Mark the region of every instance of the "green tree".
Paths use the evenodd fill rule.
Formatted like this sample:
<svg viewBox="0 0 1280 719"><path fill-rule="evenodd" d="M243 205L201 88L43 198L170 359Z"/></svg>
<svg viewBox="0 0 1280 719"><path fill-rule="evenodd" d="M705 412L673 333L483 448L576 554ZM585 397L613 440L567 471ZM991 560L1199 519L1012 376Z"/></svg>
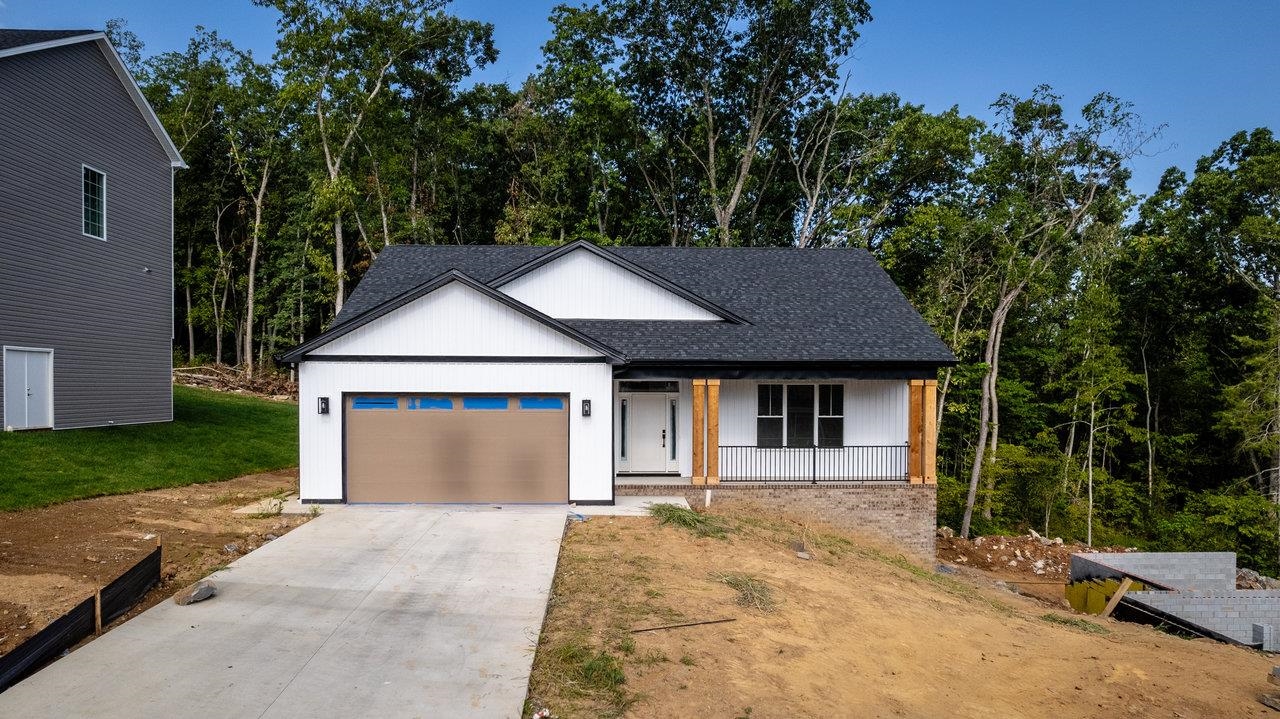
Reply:
<svg viewBox="0 0 1280 719"><path fill-rule="evenodd" d="M574 22L573 32L581 38L568 41L591 47L596 56L617 58L617 84L636 108L648 152L645 171L649 186L659 194L674 237L689 204L683 178L694 177L711 216L709 230L720 245L734 244L739 216L750 203L749 195L767 193L774 163L785 160L780 146L802 111L831 97L838 88L840 65L858 37L857 27L870 19L869 8L862 0L776 2L772 0L608 0L591 11L598 19L571 12L559 12L562 23Z"/></svg>
<svg viewBox="0 0 1280 719"><path fill-rule="evenodd" d="M255 61L250 54L244 53L236 62L234 72L238 83L235 92L231 93L227 102L227 141L234 170L242 190L252 205L252 218L249 229L248 267L246 272L245 315L243 341L243 364L246 375L252 378L254 371L254 341L256 321L256 296L259 254L265 229L265 215L273 175L282 161L284 137L293 118L281 95L280 88L271 68Z"/></svg>
<svg viewBox="0 0 1280 719"><path fill-rule="evenodd" d="M447 0L254 0L256 4L273 7L280 12L277 62L283 75L285 97L308 107L313 122L307 123L307 135L320 156L323 173L316 184L317 211L331 217L334 243L334 311L340 311L346 295L347 265L343 218L351 213L356 184L348 172L359 134L380 113L396 111L392 98L397 81L422 85L430 79L455 80L466 73L459 70L485 64L497 57L491 41L492 26L445 15Z"/></svg>
<svg viewBox="0 0 1280 719"><path fill-rule="evenodd" d="M1006 94L994 104L998 117L996 132L988 135L980 149L984 163L974 171L975 200L982 209L978 222L991 240L995 306L990 311L982 361L984 368L976 440L961 534L967 537L982 472L997 456L1000 415L998 385L1003 334L1011 313L1028 290L1033 290L1080 243L1082 230L1093 222L1116 223L1121 221L1128 173L1123 164L1149 140L1128 104L1102 92L1082 108L1082 122L1074 125L1064 118L1059 96L1043 85L1025 99ZM990 504L984 506L984 518L990 519ZM988 494L995 475L988 474Z"/></svg>

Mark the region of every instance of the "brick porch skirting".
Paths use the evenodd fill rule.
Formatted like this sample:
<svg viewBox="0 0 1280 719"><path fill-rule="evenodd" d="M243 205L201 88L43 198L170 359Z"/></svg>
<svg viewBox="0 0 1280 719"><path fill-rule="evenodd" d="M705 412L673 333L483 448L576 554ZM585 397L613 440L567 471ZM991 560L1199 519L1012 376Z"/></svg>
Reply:
<svg viewBox="0 0 1280 719"><path fill-rule="evenodd" d="M875 536L888 541L905 552L931 563L935 562L936 516L936 484L854 484L754 483L732 484L711 485L713 505L717 499L741 498L783 511L810 516L836 527ZM683 484L616 484L615 494L621 496L684 496L693 507L703 508L706 487Z"/></svg>

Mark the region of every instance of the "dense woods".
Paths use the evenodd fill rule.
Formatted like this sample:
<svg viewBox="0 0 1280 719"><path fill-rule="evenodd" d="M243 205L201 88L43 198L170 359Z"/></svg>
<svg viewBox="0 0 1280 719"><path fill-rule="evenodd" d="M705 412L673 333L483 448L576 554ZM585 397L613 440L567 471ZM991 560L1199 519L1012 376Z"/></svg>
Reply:
<svg viewBox="0 0 1280 719"><path fill-rule="evenodd" d="M1150 197L1134 195L1126 163L1159 141L1159 118L1140 118L1126 101L1102 92L1083 107L1065 107L1051 87L1018 88L992 99L995 121L983 122L954 110L934 113L897 96L860 94L848 81L847 58L872 10L861 0L607 0L593 7L558 6L540 68L519 86L470 83L467 76L497 58L490 25L457 18L442 0L254 0L280 11L276 56L254 57L199 27L185 51L150 55L120 23L110 31L190 166L176 177L177 362L234 364L247 373L273 371L272 354L322 330L383 246L405 243L596 243L865 248L874 254L962 361L941 374L939 521L971 534L1031 527L1066 537L1171 549L1233 549L1243 564L1276 571L1280 550L1280 143L1267 128L1245 129L1206 151L1191 175L1170 168Z"/></svg>

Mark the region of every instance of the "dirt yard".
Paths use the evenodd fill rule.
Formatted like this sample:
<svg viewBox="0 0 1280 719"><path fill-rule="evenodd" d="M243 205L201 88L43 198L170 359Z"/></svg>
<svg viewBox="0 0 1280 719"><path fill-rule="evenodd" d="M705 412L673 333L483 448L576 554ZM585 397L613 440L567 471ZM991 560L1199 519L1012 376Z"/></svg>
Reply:
<svg viewBox="0 0 1280 719"><path fill-rule="evenodd" d="M1258 703L1272 660L1260 653L1203 640L1184 640L1148 627L1075 616L1059 606L997 588L994 578L977 569L943 576L839 531L775 517L750 505L725 503L711 510L727 531L725 538L701 537L681 526L660 526L654 518L595 518L569 527L535 664L526 716L544 708L557 717L634 716L694 716L738 718L862 716L867 717L1268 717L1275 713ZM632 629L717 619L731 622L636 633ZM793 542L801 540L812 559L798 558Z"/></svg>
<svg viewBox="0 0 1280 719"><path fill-rule="evenodd" d="M306 521L306 516L257 516L232 514L232 510L266 496L297 491L296 469L241 477L229 481L75 501L34 510L0 513L0 656L10 650L125 571L154 548L157 535L163 543L162 581L136 608L117 623L167 598L184 586Z"/></svg>

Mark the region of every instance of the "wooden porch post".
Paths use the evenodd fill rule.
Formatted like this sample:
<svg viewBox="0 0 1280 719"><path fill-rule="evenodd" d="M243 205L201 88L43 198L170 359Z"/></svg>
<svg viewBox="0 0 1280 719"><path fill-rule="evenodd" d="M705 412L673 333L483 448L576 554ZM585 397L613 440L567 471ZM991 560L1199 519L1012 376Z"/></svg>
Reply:
<svg viewBox="0 0 1280 719"><path fill-rule="evenodd" d="M692 384L692 483L696 485L706 485L706 474L704 460L705 407L707 384L707 379L693 379Z"/></svg>
<svg viewBox="0 0 1280 719"><path fill-rule="evenodd" d="M707 484L718 484L720 480L719 463L719 416L720 412L719 403L720 379L708 379L707 384L708 407L707 412Z"/></svg>
<svg viewBox="0 0 1280 719"><path fill-rule="evenodd" d="M923 483L923 441L924 433L923 428L924 380L909 380L909 415L908 438L908 476L911 484Z"/></svg>
<svg viewBox="0 0 1280 719"><path fill-rule="evenodd" d="M923 483L928 484L937 484L937 380L925 380L923 388L923 431L922 442L923 448L922 467Z"/></svg>

